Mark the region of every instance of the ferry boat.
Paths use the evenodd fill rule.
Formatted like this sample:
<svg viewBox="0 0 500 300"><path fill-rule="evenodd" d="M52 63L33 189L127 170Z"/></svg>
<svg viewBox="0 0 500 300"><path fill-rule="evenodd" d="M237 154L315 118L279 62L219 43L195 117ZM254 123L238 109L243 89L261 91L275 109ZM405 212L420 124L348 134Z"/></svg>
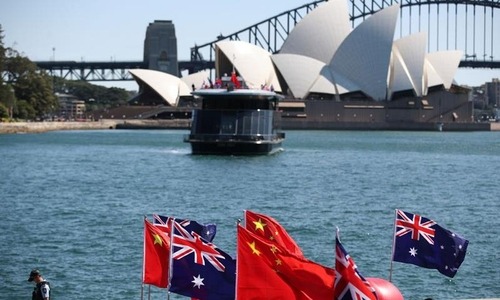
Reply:
<svg viewBox="0 0 500 300"><path fill-rule="evenodd" d="M235 89L230 85L225 89L200 89L192 92L193 96L201 98L201 108L193 110L192 117L191 132L184 137L184 141L191 144L192 154L237 155L265 155L274 153L282 150L282 143L286 136L280 129L281 116L277 104L283 97L275 92L267 90L241 89Z"/></svg>

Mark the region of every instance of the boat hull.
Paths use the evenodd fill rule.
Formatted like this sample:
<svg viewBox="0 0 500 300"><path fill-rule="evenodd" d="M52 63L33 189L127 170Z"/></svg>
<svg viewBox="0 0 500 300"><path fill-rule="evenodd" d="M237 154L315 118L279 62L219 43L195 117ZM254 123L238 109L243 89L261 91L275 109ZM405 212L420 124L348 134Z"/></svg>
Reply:
<svg viewBox="0 0 500 300"><path fill-rule="evenodd" d="M282 138L271 141L248 141L226 140L225 141L219 140L186 140L191 144L192 154L195 155L269 155L283 150L282 145L283 140Z"/></svg>

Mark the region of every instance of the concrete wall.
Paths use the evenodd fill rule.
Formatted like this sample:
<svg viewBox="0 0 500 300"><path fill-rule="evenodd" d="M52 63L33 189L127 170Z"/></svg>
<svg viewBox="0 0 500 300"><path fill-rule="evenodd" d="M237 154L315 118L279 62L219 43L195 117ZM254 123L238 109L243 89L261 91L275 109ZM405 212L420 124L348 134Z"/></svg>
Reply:
<svg viewBox="0 0 500 300"><path fill-rule="evenodd" d="M190 127L190 120L182 119L172 120L104 120L96 122L28 122L6 123L0 123L0 134L31 133L40 133L49 131L66 130L98 130L121 129L177 129L188 130ZM377 122L346 122L326 121L313 122L302 119L295 120L292 122L283 118L281 126L283 130L294 130L298 129L305 130L416 130L438 130L436 123L399 123ZM500 123L446 123L442 126L443 131L500 131Z"/></svg>
<svg viewBox="0 0 500 300"><path fill-rule="evenodd" d="M50 131L61 130L84 130L107 129L115 129L117 121L110 120L112 121L103 120L96 122L24 122L4 123L0 123L0 134L11 133L38 133Z"/></svg>
<svg viewBox="0 0 500 300"><path fill-rule="evenodd" d="M107 119L95 122L26 122L4 123L0 123L0 134L23 133L40 133L49 131L66 130L89 130L122 129L186 129L190 127L190 120L113 120Z"/></svg>

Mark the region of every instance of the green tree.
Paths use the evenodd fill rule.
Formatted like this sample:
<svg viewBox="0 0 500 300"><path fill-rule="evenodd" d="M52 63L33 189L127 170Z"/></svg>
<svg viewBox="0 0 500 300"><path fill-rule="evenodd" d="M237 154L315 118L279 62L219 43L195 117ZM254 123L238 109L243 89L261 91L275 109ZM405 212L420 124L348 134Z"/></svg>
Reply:
<svg viewBox="0 0 500 300"><path fill-rule="evenodd" d="M14 91L12 86L4 83L1 75L0 77L0 104L3 104L3 108L7 108L7 117L2 114L2 118L8 117L11 118L13 117L13 112L15 107L16 99L13 91ZM0 74L5 70L4 65L5 67L6 49L4 46L3 39L4 38L3 31L1 24L0 25Z"/></svg>
<svg viewBox="0 0 500 300"><path fill-rule="evenodd" d="M128 100L130 96L126 90L121 88L111 87L112 88L107 88L103 96L107 101L108 103L113 105L114 107L119 106L126 105Z"/></svg>
<svg viewBox="0 0 500 300"><path fill-rule="evenodd" d="M89 112L126 105L130 95L125 89L113 87L109 88L97 85L94 85L84 81L69 81L58 77L54 79L54 87L56 92L74 95L79 99L86 101L87 111Z"/></svg>
<svg viewBox="0 0 500 300"><path fill-rule="evenodd" d="M20 100L22 101L18 101L16 109L16 116L21 119L28 120L34 119L36 116L36 112L34 108L26 101L24 100Z"/></svg>
<svg viewBox="0 0 500 300"><path fill-rule="evenodd" d="M0 91L0 103L1 103L7 108L8 112L8 116L11 120L13 117L13 113L15 109L16 105L16 97L14 92L14 88L9 84L4 84L3 82L1 90Z"/></svg>
<svg viewBox="0 0 500 300"><path fill-rule="evenodd" d="M6 70L15 76L15 82L13 85L16 97L19 100L25 100L34 108L37 117L43 118L46 114L50 114L58 108L58 104L57 97L54 95L52 85L52 78L42 71L38 69L36 65L27 58L22 56L16 51L8 48L5 63Z"/></svg>
<svg viewBox="0 0 500 300"><path fill-rule="evenodd" d="M2 76L0 76L0 118L7 118L9 115L7 106L6 102L7 102L8 87L4 84ZM0 74L4 71L5 51L4 45L3 42L4 35L3 34L3 30L1 24L0 25Z"/></svg>
<svg viewBox="0 0 500 300"><path fill-rule="evenodd" d="M0 73L4 71L5 52L5 49L3 41L4 36L3 34L3 30L1 24L0 25ZM2 86L3 80L2 76L0 76L0 87Z"/></svg>
<svg viewBox="0 0 500 300"><path fill-rule="evenodd" d="M4 104L0 103L0 121L5 118L8 118L8 110L6 106Z"/></svg>

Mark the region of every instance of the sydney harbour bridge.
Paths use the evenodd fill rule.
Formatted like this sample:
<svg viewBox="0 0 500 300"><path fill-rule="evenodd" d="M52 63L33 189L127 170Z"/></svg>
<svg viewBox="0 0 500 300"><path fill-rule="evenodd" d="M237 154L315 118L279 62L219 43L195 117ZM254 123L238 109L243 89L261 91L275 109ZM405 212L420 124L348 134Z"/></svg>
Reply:
<svg viewBox="0 0 500 300"><path fill-rule="evenodd" d="M428 37L427 46L427 52L447 50L461 50L465 54L458 67L466 68L500 69L500 0L348 0L349 13L352 26L356 26L371 15L384 8L399 3L400 7L399 23L396 29L396 38L419 32L426 32ZM214 68L215 43L222 40L234 40L245 41L259 46L271 53L276 53L296 24L305 16L325 0L312 2L289 10L227 35L220 35L214 40L191 48L190 60L178 61L180 71L187 70L190 74L199 70ZM58 76L69 80L108 81L133 80L128 70L138 68L147 68L147 64L143 61L89 62L63 61L46 61L44 62L35 62L40 68L44 69L52 76Z"/></svg>

